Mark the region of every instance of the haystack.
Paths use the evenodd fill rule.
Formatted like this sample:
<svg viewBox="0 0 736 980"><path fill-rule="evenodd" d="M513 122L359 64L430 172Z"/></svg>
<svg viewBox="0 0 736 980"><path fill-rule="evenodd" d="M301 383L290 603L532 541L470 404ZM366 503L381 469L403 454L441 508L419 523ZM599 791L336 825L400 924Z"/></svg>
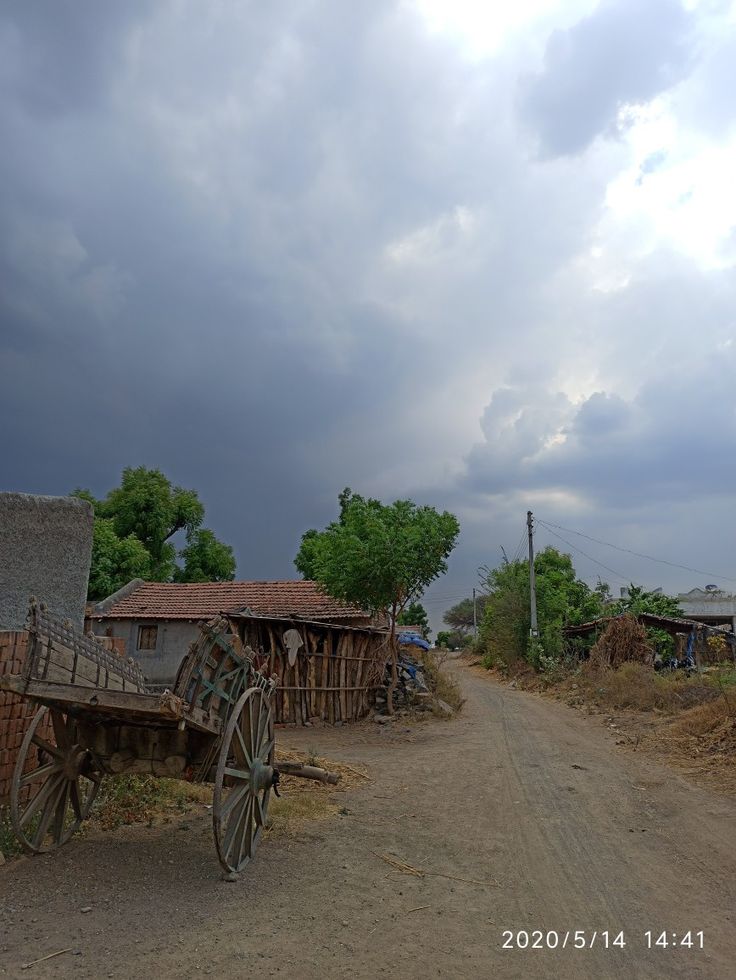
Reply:
<svg viewBox="0 0 736 980"><path fill-rule="evenodd" d="M654 660L654 650L649 641L646 628L630 615L626 614L610 620L604 631L592 648L590 654L590 665L597 668L616 668L627 662L635 662L652 667Z"/></svg>

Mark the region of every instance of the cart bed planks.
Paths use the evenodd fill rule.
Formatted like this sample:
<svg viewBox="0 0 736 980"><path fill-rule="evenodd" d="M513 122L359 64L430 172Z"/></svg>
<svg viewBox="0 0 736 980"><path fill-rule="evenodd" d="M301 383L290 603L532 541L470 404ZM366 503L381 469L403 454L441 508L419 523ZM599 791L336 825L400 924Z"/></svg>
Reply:
<svg viewBox="0 0 736 980"><path fill-rule="evenodd" d="M0 686L38 703L38 710L23 738L11 785L11 819L16 836L27 851L37 853L55 849L68 841L89 813L103 777L136 771L201 781L214 779L213 829L219 861L226 872L240 872L253 857L266 822L270 793L280 779L274 756L272 697L276 683L256 669L252 655L222 616L200 626L200 633L181 666L174 691L158 694L147 691L138 665L104 649L101 642L55 620L42 605L32 600L28 618L29 646L22 673L1 677Z"/></svg>

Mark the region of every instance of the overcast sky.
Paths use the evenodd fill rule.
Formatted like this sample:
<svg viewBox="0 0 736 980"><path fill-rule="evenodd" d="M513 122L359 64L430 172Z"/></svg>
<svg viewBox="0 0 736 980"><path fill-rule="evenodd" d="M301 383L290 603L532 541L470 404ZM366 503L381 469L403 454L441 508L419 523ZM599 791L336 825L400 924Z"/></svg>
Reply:
<svg viewBox="0 0 736 980"><path fill-rule="evenodd" d="M736 589L733 492L736 463L736 4L722 0L518 0L511 4L466 0L273 0L158 0L103 4L95 0L0 2L0 483L3 489L62 494L82 484L102 496L128 464L160 467L178 484L199 490L210 526L236 549L239 578L290 578L301 531L333 519L343 486L387 500L405 496L457 512L464 530L448 574L427 596L434 620L476 583L476 567L516 553L529 507L539 519L709 574L649 562L556 529L581 555L540 526L537 541L570 550L583 578L684 590L711 582Z"/></svg>

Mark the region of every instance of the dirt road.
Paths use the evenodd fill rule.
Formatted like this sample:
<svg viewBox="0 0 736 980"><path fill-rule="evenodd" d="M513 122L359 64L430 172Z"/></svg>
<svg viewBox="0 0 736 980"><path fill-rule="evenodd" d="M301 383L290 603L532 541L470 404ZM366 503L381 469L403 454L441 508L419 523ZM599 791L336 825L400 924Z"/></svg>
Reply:
<svg viewBox="0 0 736 980"><path fill-rule="evenodd" d="M341 797L342 815L311 825L299 841L266 843L239 883L220 881L206 814L189 815L181 827L133 828L77 840L56 855L28 860L0 872L0 976L97 978L282 976L286 978L403 977L729 978L736 975L734 864L736 810L733 801L691 786L670 771L614 745L597 720L461 670L468 703L460 719L393 733L371 723L359 728L288 733L281 740L370 768L374 781ZM567 949L502 949L504 930L529 932L544 931L543 945L567 938ZM646 950L646 930L678 935L703 931L705 950L675 946ZM373 852L393 854L417 868L451 877L398 875ZM22 963L68 946L72 951L21 972ZM626 947L605 948L605 930L610 944L623 930ZM486 885L459 881L455 877L498 883Z"/></svg>

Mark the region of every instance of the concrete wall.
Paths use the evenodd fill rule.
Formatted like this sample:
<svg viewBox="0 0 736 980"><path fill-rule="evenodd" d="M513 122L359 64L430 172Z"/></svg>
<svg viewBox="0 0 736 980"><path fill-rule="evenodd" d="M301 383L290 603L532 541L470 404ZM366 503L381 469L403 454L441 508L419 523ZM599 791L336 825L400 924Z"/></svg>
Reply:
<svg viewBox="0 0 736 980"><path fill-rule="evenodd" d="M86 501L68 497L54 497L15 493L0 493L0 630L22 630L26 620L29 599L32 595L43 601L57 618L71 620L75 627L82 629L92 549L93 507Z"/></svg>
<svg viewBox="0 0 736 980"><path fill-rule="evenodd" d="M690 618L694 616L719 617L728 619L736 615L736 598L730 594L716 597L700 598L692 598L678 597L678 602L686 617Z"/></svg>
<svg viewBox="0 0 736 980"><path fill-rule="evenodd" d="M94 633L101 636L111 635L125 640L126 656L131 656L139 662L148 684L173 686L180 663L188 651L190 644L198 637L199 631L196 620L171 620L121 619L111 618L90 621L91 628ZM139 650L137 646L138 640L139 626L158 626L156 650Z"/></svg>

